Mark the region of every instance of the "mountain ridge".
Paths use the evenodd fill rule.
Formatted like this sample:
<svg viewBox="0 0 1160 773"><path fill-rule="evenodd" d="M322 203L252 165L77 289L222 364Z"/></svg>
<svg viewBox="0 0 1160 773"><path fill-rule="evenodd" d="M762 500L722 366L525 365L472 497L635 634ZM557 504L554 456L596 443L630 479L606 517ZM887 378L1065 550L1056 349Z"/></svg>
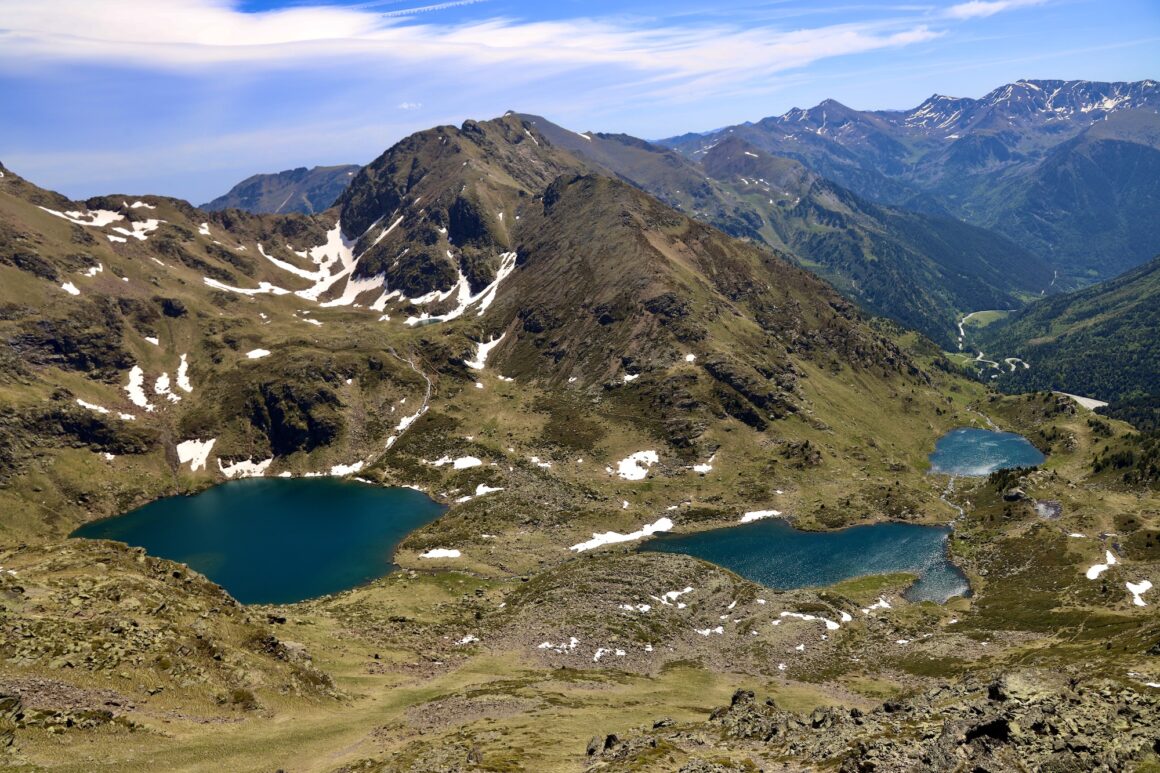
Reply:
<svg viewBox="0 0 1160 773"><path fill-rule="evenodd" d="M255 174L236 184L227 193L199 206L205 211L217 211L233 208L260 214L296 213L307 214L321 213L332 206L360 167L356 165L336 165L332 166L301 167L272 174Z"/></svg>
<svg viewBox="0 0 1160 773"><path fill-rule="evenodd" d="M1150 206L1157 194L1147 177L1137 177L1121 150L1098 143L1129 142L1138 162L1152 169L1160 157L1154 138L1160 122L1160 84L1153 80L1112 83L1046 80L1017 82L996 88L980 99L935 96L913 109L898 111L857 111L830 101L701 137L673 139L661 142L695 160L726 136L739 136L764 151L797 159L824 176L874 201L932 213L948 214L978 226L997 230L1030 251L1050 260L1069 287L1109 277L1151 257L1157 237L1153 218L1129 217L1091 233L1072 222L1084 215L1084 202L1115 194L1112 205L1121 209ZM1035 202L1049 190L1048 223L1038 223ZM1051 179L1052 169L1064 169L1064 179ZM1088 131L1092 142L1071 142ZM1101 155L1097 163L1088 159L1092 151Z"/></svg>

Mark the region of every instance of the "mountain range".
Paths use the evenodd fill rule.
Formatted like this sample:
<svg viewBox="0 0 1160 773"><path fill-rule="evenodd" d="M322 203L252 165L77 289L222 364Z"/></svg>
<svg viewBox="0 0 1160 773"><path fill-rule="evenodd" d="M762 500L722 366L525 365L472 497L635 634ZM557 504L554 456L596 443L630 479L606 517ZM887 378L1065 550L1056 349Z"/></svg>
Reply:
<svg viewBox="0 0 1160 773"><path fill-rule="evenodd" d="M1083 81L1022 81L996 89L979 100L934 96L910 111L855 111L830 100L813 108L703 134L682 135L655 144L622 134L576 133L536 116L526 116L552 144L580 159L584 168L627 181L677 209L736 236L767 244L823 277L869 311L917 329L946 348L953 348L958 312L1019 307L1029 298L1110 277L1149 258L1160 235L1150 214L1160 195L1155 186L1159 131L1157 83L1098 83ZM247 184L276 186L282 204L282 175L261 183L252 177ZM270 204L242 208L270 212Z"/></svg>
<svg viewBox="0 0 1160 773"><path fill-rule="evenodd" d="M738 137L766 152L799 160L820 174L874 201L952 216L998 232L1049 262L1067 282L1108 278L1150 258L1159 237L1156 219L1148 214L1157 201L1160 157L1160 85L1155 81L1104 83L1084 81L1025 80L999 87L978 100L935 95L908 111L856 111L830 99L808 110L794 109L780 115L702 135L683 135L660 142L691 158L701 158L727 137Z"/></svg>
<svg viewBox="0 0 1160 773"><path fill-rule="evenodd" d="M1151 609L1160 563L1155 444L1125 422L1095 415L1064 395L999 393L955 363L956 321L964 311L1042 299L1008 322L1011 347L1027 345L1031 373L1074 348L1107 347L1103 332L1152 327L1154 264L1078 294L1056 295L1054 259L936 207L884 201L746 137L727 137L699 154L619 135L573 134L538 117L514 114L413 133L346 177L331 207L307 196L300 180L254 180L246 200L282 213L199 209L175 198L111 194L73 202L0 165L0 763L33 769L414 771L529 770L739 771L786 766L848 770L1146 769L1160 764L1159 625ZM242 478L350 478L349 486L416 487L448 508L440 518L408 534L390 556L397 571L332 595L287 605L244 605L194 570L117 542L67 538L78 525ZM779 515L810 532L889 521L947 529L945 548L972 589L941 604L911 600L912 573L878 575L789 591L761 586L697 558L634 550L649 534L731 528ZM952 429L986 427L1017 431L1047 456L1042 466L957 478L929 474L931 449ZM286 198L327 207L318 213L285 213ZM344 513L339 493L324 516L339 529Z"/></svg>

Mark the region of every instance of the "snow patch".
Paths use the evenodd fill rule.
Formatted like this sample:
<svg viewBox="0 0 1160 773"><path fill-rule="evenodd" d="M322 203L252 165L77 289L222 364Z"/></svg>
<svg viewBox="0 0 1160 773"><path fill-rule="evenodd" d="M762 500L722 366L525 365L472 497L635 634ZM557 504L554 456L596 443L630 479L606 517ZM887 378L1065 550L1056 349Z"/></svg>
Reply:
<svg viewBox="0 0 1160 773"><path fill-rule="evenodd" d="M580 644L580 640L573 636L567 643L555 644L548 641L543 642L536 648L543 650L551 649L558 653L564 653L575 649Z"/></svg>
<svg viewBox="0 0 1160 773"><path fill-rule="evenodd" d="M343 292L338 298L319 304L323 308L329 308L354 305L358 297L364 293L377 290L383 286L385 275L381 274L372 277L358 278L349 275Z"/></svg>
<svg viewBox="0 0 1160 773"><path fill-rule="evenodd" d="M482 466L483 462L478 458L471 456L461 457L453 460L446 456L432 463L433 466L440 467L451 464L455 470L467 469Z"/></svg>
<svg viewBox="0 0 1160 773"><path fill-rule="evenodd" d="M1110 551L1105 551L1105 563L1101 564L1096 564L1088 568L1086 575L1087 579L1092 580L1096 580L1111 566L1115 565L1117 562L1116 556Z"/></svg>
<svg viewBox="0 0 1160 773"><path fill-rule="evenodd" d="M193 387L188 375L188 365L187 354L184 353L180 355L179 366L176 373L176 380L178 388L187 393L193 392Z"/></svg>
<svg viewBox="0 0 1160 773"><path fill-rule="evenodd" d="M465 365L469 368L476 370L483 370L490 351L502 341L505 334L501 335L486 342L478 342L476 354L474 360L465 360Z"/></svg>
<svg viewBox="0 0 1160 773"><path fill-rule="evenodd" d="M359 472L364 466L366 462L358 461L349 465L344 465L340 464L332 466L329 475L337 477L341 477L353 474Z"/></svg>
<svg viewBox="0 0 1160 773"><path fill-rule="evenodd" d="M456 549L435 548L421 554L419 558L433 559L444 558L449 559L460 558L462 554L460 550Z"/></svg>
<svg viewBox="0 0 1160 773"><path fill-rule="evenodd" d="M269 282L263 281L259 283L259 287L255 289L240 288L227 285L215 279L208 277L203 277L203 280L206 285L215 289L242 295L253 296L263 294L271 294L280 296L290 294L291 290L276 286Z"/></svg>
<svg viewBox="0 0 1160 773"><path fill-rule="evenodd" d="M662 517L652 524L646 525L639 530L627 534L623 534L615 532L593 533L593 539L586 542L579 543L570 547L571 551L582 552L606 545L638 540L656 533L670 531L674 525L673 521L666 517Z"/></svg>
<svg viewBox="0 0 1160 773"><path fill-rule="evenodd" d="M266 357L272 353L268 350L259 348L249 351L246 355L248 359L258 359Z"/></svg>
<svg viewBox="0 0 1160 773"><path fill-rule="evenodd" d="M139 365L135 365L131 370L129 376L129 382L124 388L133 404L149 412L155 411L154 406L149 402L144 390L144 371Z"/></svg>
<svg viewBox="0 0 1160 773"><path fill-rule="evenodd" d="M747 523L763 519L780 516L782 513L776 510L758 510L745 513L740 520L740 523Z"/></svg>
<svg viewBox="0 0 1160 773"><path fill-rule="evenodd" d="M206 441L196 440L187 440L177 445L176 449L180 463L190 463L192 472L205 468L209 454L217 438Z"/></svg>
<svg viewBox="0 0 1160 773"><path fill-rule="evenodd" d="M158 229L160 225L165 221L154 219L148 219L144 221L134 221L130 223L131 228L127 229L123 227L115 227L111 230L128 238L133 238L140 241L145 241L150 233Z"/></svg>
<svg viewBox="0 0 1160 773"><path fill-rule="evenodd" d="M715 454L709 458L707 462L691 466L693 471L702 475L711 472L713 468L713 463L717 455Z"/></svg>
<svg viewBox="0 0 1160 773"><path fill-rule="evenodd" d="M442 293L432 293L422 298L412 299L412 303L420 305L438 300L445 300L455 294L457 302L456 308L444 314L433 316L426 312L421 313L418 317L408 317L405 321L406 326L448 321L455 319L464 314L471 306L478 304L477 316L482 316L493 301L502 281L513 272L516 266L517 255L514 251L501 254L501 262L495 278L489 285L475 295L471 295L469 282L457 265L458 279L451 289Z"/></svg>
<svg viewBox="0 0 1160 773"><path fill-rule="evenodd" d="M61 285L61 289L71 295L75 296L79 296L80 292L78 288L71 282L66 282Z"/></svg>
<svg viewBox="0 0 1160 773"><path fill-rule="evenodd" d="M172 381L167 373L162 373L156 380L154 386L154 391L157 395L164 396L172 402L179 402L181 398L172 392L170 386Z"/></svg>
<svg viewBox="0 0 1160 773"><path fill-rule="evenodd" d="M1133 595L1133 604L1142 607L1147 605L1142 598L1142 594L1146 592L1152 588L1152 583L1148 580L1143 580L1138 583L1126 583L1127 590Z"/></svg>
<svg viewBox="0 0 1160 773"><path fill-rule="evenodd" d="M96 413L104 415L110 414L110 410L102 406L90 403L87 402L77 397L76 401L78 405Z"/></svg>
<svg viewBox="0 0 1160 773"><path fill-rule="evenodd" d="M107 210L94 210L87 212L72 211L66 212L61 212L41 206L40 209L48 213L66 220L78 225L93 227L102 227L125 218L119 213Z"/></svg>
<svg viewBox="0 0 1160 773"><path fill-rule="evenodd" d="M637 452L618 462L617 474L624 480L643 480L647 475L650 467L659 462L659 455L653 449Z"/></svg>
<svg viewBox="0 0 1160 773"><path fill-rule="evenodd" d="M619 608L626 611L634 611L643 614L648 613L652 607L648 604L621 604Z"/></svg>
<svg viewBox="0 0 1160 773"><path fill-rule="evenodd" d="M227 466L223 466L221 459L217 459L219 471L229 479L240 478L250 478L263 477L275 458L270 458L256 463L249 459L243 460Z"/></svg>

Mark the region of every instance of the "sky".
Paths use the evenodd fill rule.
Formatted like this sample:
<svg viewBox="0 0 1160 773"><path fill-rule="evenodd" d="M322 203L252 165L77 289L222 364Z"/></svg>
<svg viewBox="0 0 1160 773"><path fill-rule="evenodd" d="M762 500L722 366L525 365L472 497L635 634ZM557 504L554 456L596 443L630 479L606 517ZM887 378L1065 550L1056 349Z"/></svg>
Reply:
<svg viewBox="0 0 1160 773"><path fill-rule="evenodd" d="M0 0L0 162L28 180L78 199L109 193L171 195L202 204L251 174L315 165L369 162L406 135L432 126L495 117L509 110L539 114L574 130L622 132L653 139L755 120L832 98L858 109L908 109L934 93L974 97L1021 78L1109 80L1160 79L1160 2L1156 0L947 0L943 2L831 0L701 1L499 0Z"/></svg>

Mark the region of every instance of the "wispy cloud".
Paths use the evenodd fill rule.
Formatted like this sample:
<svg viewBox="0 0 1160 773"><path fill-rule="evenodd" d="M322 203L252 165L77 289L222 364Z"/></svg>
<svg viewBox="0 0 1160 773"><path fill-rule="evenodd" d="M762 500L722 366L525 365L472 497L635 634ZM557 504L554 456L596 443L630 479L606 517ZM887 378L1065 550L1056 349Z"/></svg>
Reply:
<svg viewBox="0 0 1160 773"><path fill-rule="evenodd" d="M720 24L698 26L650 25L621 20L522 21L502 18L450 25L419 23L401 17L467 2L434 4L382 13L370 6L299 6L259 13L243 13L225 0L106 0L62 0L48 5L39 0L6 0L0 42L0 68L27 70L31 62L90 62L187 71L222 65L280 68L314 67L327 60L458 67L516 65L523 67L581 68L596 66L625 67L663 77L693 78L731 73L770 73L798 67L826 58L906 46L938 37L939 32L915 21L835 24L791 31Z"/></svg>
<svg viewBox="0 0 1160 773"><path fill-rule="evenodd" d="M1001 12L1017 8L1042 4L1043 0L970 0L949 7L946 12L947 17L962 20L988 17Z"/></svg>
<svg viewBox="0 0 1160 773"><path fill-rule="evenodd" d="M408 8L381 12L385 16L408 16L474 5L488 1L486 0L455 0L450 2L444 2Z"/></svg>

